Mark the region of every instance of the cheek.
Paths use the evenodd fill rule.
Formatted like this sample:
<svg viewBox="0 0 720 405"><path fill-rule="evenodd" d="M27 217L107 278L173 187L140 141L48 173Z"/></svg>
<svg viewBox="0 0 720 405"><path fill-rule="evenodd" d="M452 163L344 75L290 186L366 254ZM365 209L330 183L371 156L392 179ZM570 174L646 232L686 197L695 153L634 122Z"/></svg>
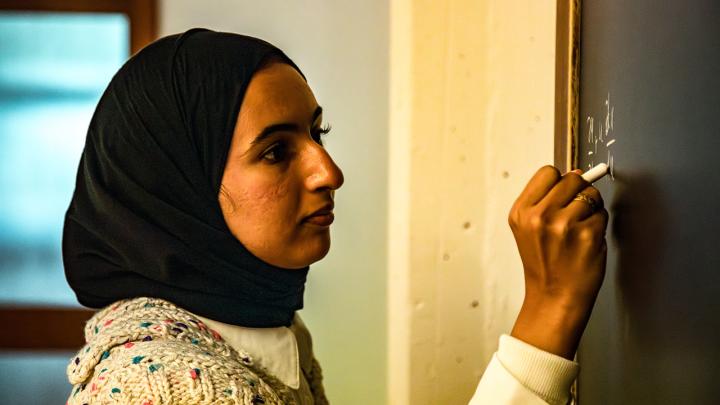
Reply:
<svg viewBox="0 0 720 405"><path fill-rule="evenodd" d="M287 185L277 185L267 186L254 184L250 184L247 188L243 190L240 199L241 205L254 211L259 211L264 212L271 209L273 205L284 199L287 195Z"/></svg>
<svg viewBox="0 0 720 405"><path fill-rule="evenodd" d="M239 235L244 239L250 238L257 239L261 236L266 240L273 235L278 235L286 234L293 229L287 225L297 223L297 204L293 194L291 185L288 181L270 182L248 179L247 183L234 194L236 209L236 226L243 228Z"/></svg>
<svg viewBox="0 0 720 405"><path fill-rule="evenodd" d="M301 268L315 262L325 256L329 248L329 232L325 229L316 229L300 223L303 215L302 197L307 193L301 182L293 180L293 176L270 176L266 173L262 176L250 176L246 173L243 180L227 178L224 184L232 206L222 210L226 221L234 236L254 255L268 263L285 268Z"/></svg>

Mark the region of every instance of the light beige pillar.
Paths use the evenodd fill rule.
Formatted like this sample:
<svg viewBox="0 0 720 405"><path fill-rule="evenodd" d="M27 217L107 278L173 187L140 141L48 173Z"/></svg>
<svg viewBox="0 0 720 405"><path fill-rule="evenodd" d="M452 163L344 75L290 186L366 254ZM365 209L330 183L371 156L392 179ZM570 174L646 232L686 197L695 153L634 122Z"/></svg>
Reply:
<svg viewBox="0 0 720 405"><path fill-rule="evenodd" d="M539 166L552 163L554 78L555 2L544 0L459 0L437 1L392 0L390 12L390 116L388 250L388 403L393 405L462 404L468 401L497 344L499 334L509 332L523 297L522 268L506 216L517 194Z"/></svg>

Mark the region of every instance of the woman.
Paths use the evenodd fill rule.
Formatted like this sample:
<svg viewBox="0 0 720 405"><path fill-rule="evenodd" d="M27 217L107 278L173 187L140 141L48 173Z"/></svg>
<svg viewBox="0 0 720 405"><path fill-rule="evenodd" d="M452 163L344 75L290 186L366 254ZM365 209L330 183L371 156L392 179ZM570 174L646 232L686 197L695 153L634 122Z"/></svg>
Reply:
<svg viewBox="0 0 720 405"><path fill-rule="evenodd" d="M326 404L320 368L313 355L310 335L295 311L302 309L304 285L309 265L323 258L329 250L334 192L343 184L343 175L322 146L322 111L298 67L278 49L263 41L239 35L197 29L161 39L139 52L117 72L99 103L91 123L78 172L76 189L66 216L63 245L66 275L81 304L101 309L85 326L86 345L68 365L68 375L73 387L68 403L112 403L169 404L173 403ZM497 403L558 403L567 399L569 385L578 370L572 358L601 282L604 269L606 212L574 198L580 191L601 204L600 195L574 172L561 177L555 168L545 167L530 181L509 215L526 272L526 298L512 335L501 339L501 347L482 379L473 401ZM541 372L524 372L532 366Z"/></svg>

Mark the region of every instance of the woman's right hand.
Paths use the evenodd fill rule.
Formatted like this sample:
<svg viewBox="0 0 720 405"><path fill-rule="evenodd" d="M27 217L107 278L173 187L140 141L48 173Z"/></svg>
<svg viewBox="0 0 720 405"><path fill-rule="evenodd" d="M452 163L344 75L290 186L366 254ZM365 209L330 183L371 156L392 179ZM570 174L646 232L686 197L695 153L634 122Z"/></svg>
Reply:
<svg viewBox="0 0 720 405"><path fill-rule="evenodd" d="M514 204L509 215L509 223L515 238L524 268L525 282L525 298L511 335L541 349L567 358L572 359L591 312L605 273L607 247L605 237L609 213L604 209L601 194L580 176L582 171L576 170L561 176L560 172L552 166L545 166L540 169L529 182ZM589 203L573 199L580 192L597 201L598 208L593 212Z"/></svg>

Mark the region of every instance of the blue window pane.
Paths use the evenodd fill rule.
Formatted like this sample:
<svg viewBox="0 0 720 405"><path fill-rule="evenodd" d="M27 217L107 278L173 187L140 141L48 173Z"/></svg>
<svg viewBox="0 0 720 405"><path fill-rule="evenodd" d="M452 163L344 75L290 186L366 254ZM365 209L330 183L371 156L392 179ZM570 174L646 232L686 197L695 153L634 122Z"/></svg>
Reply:
<svg viewBox="0 0 720 405"><path fill-rule="evenodd" d="M7 13L0 13L0 302L76 305L75 297L65 282L60 249L63 218L74 188L74 179L88 124L98 100L112 76L129 55L129 23L123 14L65 13Z"/></svg>
<svg viewBox="0 0 720 405"><path fill-rule="evenodd" d="M65 371L69 361L76 353L73 352L37 353L5 352L0 352L0 396L3 404L41 405L48 404L64 404L71 393L72 387L65 376Z"/></svg>

